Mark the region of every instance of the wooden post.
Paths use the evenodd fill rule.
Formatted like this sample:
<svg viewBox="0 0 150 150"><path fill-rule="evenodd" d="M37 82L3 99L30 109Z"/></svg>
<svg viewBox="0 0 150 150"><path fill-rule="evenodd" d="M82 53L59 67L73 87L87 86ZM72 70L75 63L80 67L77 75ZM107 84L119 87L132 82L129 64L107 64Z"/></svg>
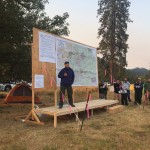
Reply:
<svg viewBox="0 0 150 150"><path fill-rule="evenodd" d="M57 126L57 115L58 114L54 113L54 128L58 127Z"/></svg>

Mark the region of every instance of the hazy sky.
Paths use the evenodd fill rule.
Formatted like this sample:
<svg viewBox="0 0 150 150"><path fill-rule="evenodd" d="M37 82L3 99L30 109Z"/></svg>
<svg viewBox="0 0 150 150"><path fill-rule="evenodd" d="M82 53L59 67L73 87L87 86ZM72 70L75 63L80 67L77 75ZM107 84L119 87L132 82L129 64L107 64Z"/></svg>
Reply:
<svg viewBox="0 0 150 150"><path fill-rule="evenodd" d="M101 41L97 37L97 35L98 29L100 25L98 22L97 14L98 4L98 0L49 0L49 4L47 5L46 6L46 11L48 16L52 17L56 15L61 15L66 12L70 13L69 14L69 19L67 20L70 25L69 27L70 33L69 37L67 37L67 38L86 44L91 46L98 47L98 43ZM150 61L150 0L130 0L131 4L129 12L130 12L130 17L133 21L133 23L128 23L128 29L127 33L129 34L129 39L128 41L129 47L127 55L128 67L126 68L143 67L149 69Z"/></svg>

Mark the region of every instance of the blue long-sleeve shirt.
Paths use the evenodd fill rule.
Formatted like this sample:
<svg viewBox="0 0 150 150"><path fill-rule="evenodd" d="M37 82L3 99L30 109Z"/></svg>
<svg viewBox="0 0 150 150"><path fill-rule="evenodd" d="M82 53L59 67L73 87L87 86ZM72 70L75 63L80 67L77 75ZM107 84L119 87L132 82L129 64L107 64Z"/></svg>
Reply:
<svg viewBox="0 0 150 150"><path fill-rule="evenodd" d="M72 85L74 81L75 76L74 73L74 72L70 67L68 68L64 67L66 68L64 68L59 72L58 77L59 78L61 78L61 83L60 84L65 86L68 85ZM67 76L64 76L65 73L67 73Z"/></svg>

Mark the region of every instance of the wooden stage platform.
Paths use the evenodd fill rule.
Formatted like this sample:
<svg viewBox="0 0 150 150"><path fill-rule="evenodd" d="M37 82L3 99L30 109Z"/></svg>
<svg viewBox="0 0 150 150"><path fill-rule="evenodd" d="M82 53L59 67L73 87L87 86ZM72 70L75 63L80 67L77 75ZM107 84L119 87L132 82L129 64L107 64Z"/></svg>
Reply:
<svg viewBox="0 0 150 150"><path fill-rule="evenodd" d="M73 111L71 111L69 105L64 105L62 109L59 109L58 106L49 107L43 108L39 108L35 109L35 112L38 113L45 114L49 115L54 116L54 127L57 127L57 117L60 116L76 112L77 113L85 110L86 102L77 102L79 103L74 103L76 107L72 107ZM93 100L89 101L88 105L88 109L93 111L93 109L97 108L101 108L113 106L118 104L119 103L118 100L103 100L97 99L99 100Z"/></svg>

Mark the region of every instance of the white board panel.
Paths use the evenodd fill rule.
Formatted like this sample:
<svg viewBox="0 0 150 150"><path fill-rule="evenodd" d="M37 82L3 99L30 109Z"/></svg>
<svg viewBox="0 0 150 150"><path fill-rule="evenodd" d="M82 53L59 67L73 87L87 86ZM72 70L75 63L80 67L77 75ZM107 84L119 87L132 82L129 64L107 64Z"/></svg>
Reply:
<svg viewBox="0 0 150 150"><path fill-rule="evenodd" d="M34 79L35 83L34 88L44 88L44 75L35 75L34 78L35 76L35 81Z"/></svg>
<svg viewBox="0 0 150 150"><path fill-rule="evenodd" d="M43 32L39 32L39 60L40 62L44 62L55 63L56 59L56 58L55 55L56 57L55 45L56 41L54 36Z"/></svg>

